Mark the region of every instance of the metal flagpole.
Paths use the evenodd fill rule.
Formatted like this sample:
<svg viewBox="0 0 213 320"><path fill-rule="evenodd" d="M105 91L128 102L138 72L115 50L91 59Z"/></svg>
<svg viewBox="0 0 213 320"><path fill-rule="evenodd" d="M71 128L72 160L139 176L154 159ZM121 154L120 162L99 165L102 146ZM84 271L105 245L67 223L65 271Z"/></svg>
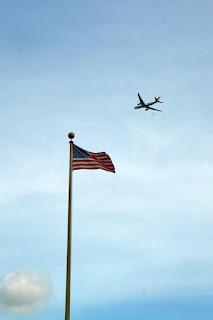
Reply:
<svg viewBox="0 0 213 320"><path fill-rule="evenodd" d="M70 320L70 298L71 278L71 258L72 238L72 181L73 161L73 143L72 139L75 137L74 133L70 132L68 135L70 145L70 149L69 170L69 184L68 205L68 216L67 237L67 259L66 280L66 296L65 315L65 320Z"/></svg>

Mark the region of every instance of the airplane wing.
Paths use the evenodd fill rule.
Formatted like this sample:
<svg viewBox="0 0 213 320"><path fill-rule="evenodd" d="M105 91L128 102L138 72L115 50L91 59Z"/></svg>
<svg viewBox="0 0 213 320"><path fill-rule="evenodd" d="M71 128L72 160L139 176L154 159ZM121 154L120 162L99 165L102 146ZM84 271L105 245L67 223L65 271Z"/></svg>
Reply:
<svg viewBox="0 0 213 320"><path fill-rule="evenodd" d="M139 93L138 94L139 100L141 104L141 105L145 106L145 104L141 97Z"/></svg>
<svg viewBox="0 0 213 320"><path fill-rule="evenodd" d="M163 111L155 108L149 107L148 106L146 110L150 110L149 109L156 111L162 112Z"/></svg>

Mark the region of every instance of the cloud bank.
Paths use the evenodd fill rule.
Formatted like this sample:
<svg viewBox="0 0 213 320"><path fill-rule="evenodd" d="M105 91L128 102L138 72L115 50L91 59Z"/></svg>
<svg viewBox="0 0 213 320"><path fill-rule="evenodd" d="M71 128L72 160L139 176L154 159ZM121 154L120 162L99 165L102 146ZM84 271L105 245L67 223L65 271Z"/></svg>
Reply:
<svg viewBox="0 0 213 320"><path fill-rule="evenodd" d="M53 293L52 285L50 279L48 275L39 278L35 275L31 273L19 272L15 272L6 274L1 280L0 285L0 307L5 310L13 313L20 314L29 313L44 306L44 305Z"/></svg>

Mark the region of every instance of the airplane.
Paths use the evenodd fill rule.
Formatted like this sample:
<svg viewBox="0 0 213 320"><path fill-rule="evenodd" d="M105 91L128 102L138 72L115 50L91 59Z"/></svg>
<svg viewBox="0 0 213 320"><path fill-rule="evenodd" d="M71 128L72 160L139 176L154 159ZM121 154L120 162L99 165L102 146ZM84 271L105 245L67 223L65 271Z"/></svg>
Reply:
<svg viewBox="0 0 213 320"><path fill-rule="evenodd" d="M160 110L155 108L149 107L152 105L156 103L164 103L160 101L160 97L155 97L155 101L145 104L141 97L139 93L138 92L139 101L141 101L137 104L138 105L134 107L135 109L144 108L145 108L145 111L147 111L151 109L152 110L161 112L163 110Z"/></svg>

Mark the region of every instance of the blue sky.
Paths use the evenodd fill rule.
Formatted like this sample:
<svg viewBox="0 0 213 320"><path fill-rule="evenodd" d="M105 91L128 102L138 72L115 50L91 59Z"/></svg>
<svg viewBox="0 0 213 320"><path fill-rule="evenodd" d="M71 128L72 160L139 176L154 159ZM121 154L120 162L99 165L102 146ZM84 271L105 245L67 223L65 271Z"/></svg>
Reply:
<svg viewBox="0 0 213 320"><path fill-rule="evenodd" d="M54 286L54 294L48 307L22 318L33 320L48 320L63 319L64 309L67 201L68 179L68 144L67 133L72 130L76 133L75 144L90 151L106 151L111 155L117 171L115 175L100 170L74 172L72 302L73 320L108 319L168 319L207 320L212 319L213 300L212 209L213 158L212 145L212 55L213 51L212 36L212 1L156 1L122 0L114 1L60 1L51 0L23 1L2 1L0 3L0 97L1 113L0 202L0 249L1 255L0 276L20 270L38 273L48 272ZM162 113L144 112L133 110L139 90L145 101L152 100L154 96L162 95ZM16 315L8 315L1 311L5 320L17 319Z"/></svg>

